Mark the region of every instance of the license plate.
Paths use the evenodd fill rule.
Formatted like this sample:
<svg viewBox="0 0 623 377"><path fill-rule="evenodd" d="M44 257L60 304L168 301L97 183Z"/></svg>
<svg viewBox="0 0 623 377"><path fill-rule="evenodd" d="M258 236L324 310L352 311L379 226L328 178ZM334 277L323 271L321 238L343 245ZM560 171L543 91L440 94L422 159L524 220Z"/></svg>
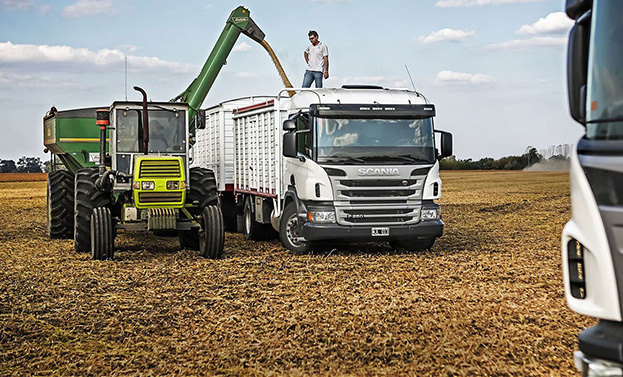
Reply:
<svg viewBox="0 0 623 377"><path fill-rule="evenodd" d="M389 236L390 232L390 230L388 227L384 227L382 228L371 228L371 235L377 237L385 236Z"/></svg>

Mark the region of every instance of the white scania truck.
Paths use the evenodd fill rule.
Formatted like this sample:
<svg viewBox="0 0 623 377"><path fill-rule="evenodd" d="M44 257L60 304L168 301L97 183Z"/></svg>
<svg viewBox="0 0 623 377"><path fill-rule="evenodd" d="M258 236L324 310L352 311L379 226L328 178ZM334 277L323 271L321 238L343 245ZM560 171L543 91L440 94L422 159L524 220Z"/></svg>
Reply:
<svg viewBox="0 0 623 377"><path fill-rule="evenodd" d="M277 96L229 100L207 110L205 138L221 144L220 152L204 157L200 163L216 171L224 215L232 230L232 222L249 239L259 239L276 229L285 248L297 253L309 252L317 241L379 242L388 240L393 246L414 250L430 248L443 231L439 204L434 201L441 197L441 181L439 175L439 159L452 154L452 134L434 129L435 108L421 93L400 89L387 89L375 86L345 86L338 89L285 89ZM440 146L436 149L435 132L439 133ZM290 91L297 92L291 99L286 94ZM200 151L202 135L198 135ZM244 101L244 106L232 108Z"/></svg>
<svg viewBox="0 0 623 377"><path fill-rule="evenodd" d="M579 333L575 362L583 376L623 376L623 17L623 0L566 0L566 14L576 21L569 37L568 54L568 95L571 117L585 127L585 133L578 143L571 159L570 178L572 218L564 228L562 238L563 269L566 299L571 309L580 314L599 318L598 324Z"/></svg>

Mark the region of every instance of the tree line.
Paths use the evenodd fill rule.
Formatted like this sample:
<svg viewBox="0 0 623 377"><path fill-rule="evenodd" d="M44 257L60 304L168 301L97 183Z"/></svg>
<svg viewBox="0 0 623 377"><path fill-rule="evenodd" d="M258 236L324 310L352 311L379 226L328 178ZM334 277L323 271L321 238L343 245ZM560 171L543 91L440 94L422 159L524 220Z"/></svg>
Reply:
<svg viewBox="0 0 623 377"><path fill-rule="evenodd" d="M17 163L13 160L8 160L0 159L0 173L41 173L48 170L47 167L48 163L43 163L39 157L30 157L22 156L17 162Z"/></svg>
<svg viewBox="0 0 623 377"><path fill-rule="evenodd" d="M530 148L522 156L507 156L499 159L485 158L475 161L471 159L457 159L454 155L440 161L440 170L521 170L542 162L567 161L569 158L562 155L555 155L547 159L540 154L536 148Z"/></svg>

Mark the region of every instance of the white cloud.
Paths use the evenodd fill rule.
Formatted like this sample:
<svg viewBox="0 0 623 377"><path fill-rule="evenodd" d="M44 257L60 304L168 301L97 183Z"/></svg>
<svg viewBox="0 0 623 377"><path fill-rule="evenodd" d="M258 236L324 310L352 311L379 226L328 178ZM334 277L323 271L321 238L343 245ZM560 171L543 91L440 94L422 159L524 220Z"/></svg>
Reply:
<svg viewBox="0 0 623 377"><path fill-rule="evenodd" d="M165 61L155 57L128 56L118 49L104 49L97 51L91 51L85 48L75 48L68 46L58 46L15 44L10 42L0 43L0 63L10 64L15 63L36 65L42 69L54 70L55 65L75 67L79 66L84 69L103 67L123 63L126 55L128 59L128 68L132 70L166 70L170 72L196 72L197 68L192 65Z"/></svg>
<svg viewBox="0 0 623 377"><path fill-rule="evenodd" d="M562 47L566 45L567 41L567 37L534 37L529 39L515 40L510 41L497 44L492 44L485 47L487 49L500 50L509 49L513 50L524 49L529 49L547 47Z"/></svg>
<svg viewBox="0 0 623 377"><path fill-rule="evenodd" d="M141 49L138 46L127 44L123 45L121 45L120 44L119 49L126 51L130 53L133 53Z"/></svg>
<svg viewBox="0 0 623 377"><path fill-rule="evenodd" d="M522 35L547 34L562 34L568 32L574 23L564 12L549 13L545 18L541 18L531 25L524 25L515 33Z"/></svg>
<svg viewBox="0 0 623 377"><path fill-rule="evenodd" d="M463 42L476 33L473 31L468 31L456 30L448 28L444 28L436 32L433 32L426 36L420 36L419 39L421 43L426 44L437 43L446 41L457 42Z"/></svg>
<svg viewBox="0 0 623 377"><path fill-rule="evenodd" d="M49 5L40 5L37 3L30 0L0 0L0 7L7 9L7 10L22 11L37 10L41 15L45 15L50 12L51 6Z"/></svg>
<svg viewBox="0 0 623 377"><path fill-rule="evenodd" d="M99 15L113 15L119 12L113 7L112 0L81 0L76 3L72 5L68 6L63 10L62 15L69 18L79 18L88 16Z"/></svg>
<svg viewBox="0 0 623 377"><path fill-rule="evenodd" d="M232 52L244 52L249 51L253 48L245 41L243 41L238 44L232 49Z"/></svg>
<svg viewBox="0 0 623 377"><path fill-rule="evenodd" d="M482 74L473 74L463 73L448 71L440 71L436 76L436 83L445 83L467 85L488 85L496 83L498 81L493 77L488 75Z"/></svg>
<svg viewBox="0 0 623 377"><path fill-rule="evenodd" d="M76 89L82 86L78 83L70 80L60 79L57 77L41 76L30 74L14 74L6 72L0 72L0 88L14 89L16 88L25 89L70 88Z"/></svg>
<svg viewBox="0 0 623 377"><path fill-rule="evenodd" d="M494 5L503 4L522 3L537 2L546 0L440 0L435 3L435 6L440 7L466 7L477 6Z"/></svg>

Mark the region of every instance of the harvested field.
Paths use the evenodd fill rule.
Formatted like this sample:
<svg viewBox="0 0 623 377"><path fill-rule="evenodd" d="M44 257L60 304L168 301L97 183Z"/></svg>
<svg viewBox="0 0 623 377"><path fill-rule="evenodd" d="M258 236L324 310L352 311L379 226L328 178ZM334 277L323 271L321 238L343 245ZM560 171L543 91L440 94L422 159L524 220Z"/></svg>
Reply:
<svg viewBox="0 0 623 377"><path fill-rule="evenodd" d="M443 214L446 225L445 234L430 252L406 253L393 251L385 244L328 247L315 255L293 256L277 242L249 242L237 234L227 234L225 260L204 260L191 251L178 251L177 238L121 234L117 239L115 261L93 262L88 255L74 253L72 240L47 240L45 225L45 182L0 182L0 375L324 375L511 376L577 376L572 359L578 331L596 322L569 311L564 299L559 252L560 232L570 216L567 173L521 172L441 172L444 182Z"/></svg>

